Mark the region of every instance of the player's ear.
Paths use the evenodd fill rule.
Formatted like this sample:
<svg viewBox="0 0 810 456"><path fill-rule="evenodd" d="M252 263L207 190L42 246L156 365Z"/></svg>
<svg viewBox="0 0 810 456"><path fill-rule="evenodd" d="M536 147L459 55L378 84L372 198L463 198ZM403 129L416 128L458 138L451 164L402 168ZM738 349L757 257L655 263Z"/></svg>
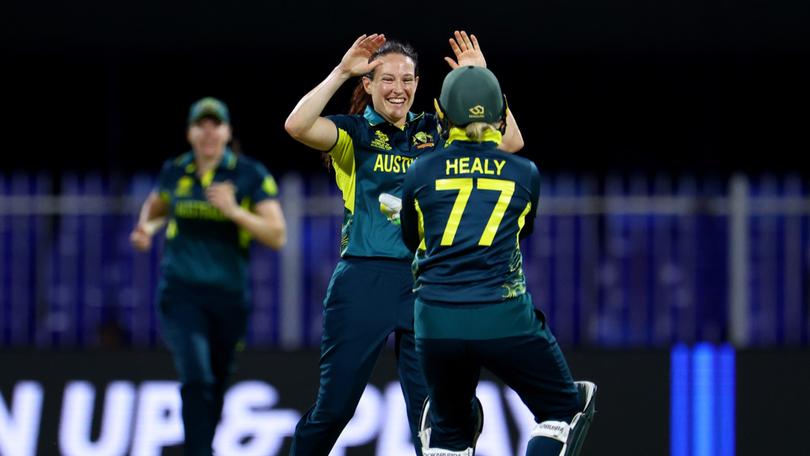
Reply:
<svg viewBox="0 0 810 456"><path fill-rule="evenodd" d="M372 81L369 77L364 75L363 77L362 75L362 81L363 87L366 93L370 95L371 93L370 85Z"/></svg>

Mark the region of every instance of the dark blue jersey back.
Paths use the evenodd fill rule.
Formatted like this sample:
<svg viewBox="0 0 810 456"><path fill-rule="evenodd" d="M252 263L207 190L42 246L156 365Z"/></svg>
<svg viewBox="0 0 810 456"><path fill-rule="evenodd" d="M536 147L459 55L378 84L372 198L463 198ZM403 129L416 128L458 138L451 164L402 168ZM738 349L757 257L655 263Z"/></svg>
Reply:
<svg viewBox="0 0 810 456"><path fill-rule="evenodd" d="M408 170L403 188L403 207L401 215L403 238L410 250L417 250L415 290L419 298L426 301L470 304L496 302L522 295L526 292L519 242L520 235L531 233L539 195L539 174L535 165L529 160L499 151L494 142L455 141L442 151L421 157Z"/></svg>

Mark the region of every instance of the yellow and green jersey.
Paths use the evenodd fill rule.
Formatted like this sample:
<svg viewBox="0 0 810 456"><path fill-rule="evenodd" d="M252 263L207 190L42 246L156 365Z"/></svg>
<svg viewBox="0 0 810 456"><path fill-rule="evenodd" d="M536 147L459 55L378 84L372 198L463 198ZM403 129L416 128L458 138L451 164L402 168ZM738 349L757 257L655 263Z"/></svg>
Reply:
<svg viewBox="0 0 810 456"><path fill-rule="evenodd" d="M396 200L401 197L401 189L406 172L416 157L433 150L440 142L435 115L409 113L406 123L402 129L389 123L369 106L363 115L337 115L327 117L337 125L338 137L336 143L329 151L336 174L337 185L342 192L344 203L344 217L341 240L341 257L378 257L410 260L413 256L403 244L398 220L380 203L391 197Z"/></svg>
<svg viewBox="0 0 810 456"><path fill-rule="evenodd" d="M461 130L452 129L446 148L414 162L407 174L404 185L401 218L403 239L411 251L416 251L415 267L416 273L415 292L420 300L427 302L469 304L501 302L519 297L527 293L518 239L532 231L539 195L539 173L534 163L524 158L498 151L497 145L500 135L494 132L496 139L479 143L467 141Z"/></svg>
<svg viewBox="0 0 810 456"><path fill-rule="evenodd" d="M236 155L227 148L222 159L216 168L199 177L192 151L165 162L158 178L158 191L161 198L170 205L169 220L166 230L166 241L161 265L164 281L176 281L182 284L230 292L245 292L248 282L248 249L251 238L250 234L225 217L220 211L207 202L204 190L213 182L231 181L236 188L236 202L250 211L257 202L278 196L278 189L275 181L262 164L248 157Z"/></svg>

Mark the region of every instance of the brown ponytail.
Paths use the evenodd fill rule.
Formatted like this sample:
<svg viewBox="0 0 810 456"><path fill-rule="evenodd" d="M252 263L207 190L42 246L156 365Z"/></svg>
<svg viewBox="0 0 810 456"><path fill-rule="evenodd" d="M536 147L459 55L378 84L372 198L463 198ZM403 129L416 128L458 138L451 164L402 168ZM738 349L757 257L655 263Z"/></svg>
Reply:
<svg viewBox="0 0 810 456"><path fill-rule="evenodd" d="M350 101L350 105L348 113L349 115L363 114L367 106L371 104L371 95L366 92L363 83L363 78L368 76L364 75L358 79L358 83L354 89Z"/></svg>

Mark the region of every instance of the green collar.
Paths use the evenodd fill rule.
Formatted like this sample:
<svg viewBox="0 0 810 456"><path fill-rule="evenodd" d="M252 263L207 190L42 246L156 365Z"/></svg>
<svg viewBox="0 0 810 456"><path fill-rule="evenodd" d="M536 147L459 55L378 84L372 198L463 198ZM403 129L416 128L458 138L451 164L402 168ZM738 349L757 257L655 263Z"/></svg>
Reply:
<svg viewBox="0 0 810 456"><path fill-rule="evenodd" d="M234 169L237 161L237 156L230 148L226 147L222 157L218 165L213 169ZM188 174L194 174L197 169L196 164L194 161L194 153L193 151L183 155L180 165L184 167L185 172Z"/></svg>
<svg viewBox="0 0 810 456"><path fill-rule="evenodd" d="M375 126L388 122L380 114L375 111L371 105L370 105L365 108L363 116L368 122L370 126ZM407 124L419 119L424 115L424 113L416 114L412 112L408 112L406 126Z"/></svg>
<svg viewBox="0 0 810 456"><path fill-rule="evenodd" d="M465 130L457 127L452 127L449 132L448 138L445 142L445 146L449 146L455 140L473 142L466 134ZM494 142L499 145L500 145L503 139L502 135L499 131L492 129L486 129L484 132L481 142L488 141Z"/></svg>

